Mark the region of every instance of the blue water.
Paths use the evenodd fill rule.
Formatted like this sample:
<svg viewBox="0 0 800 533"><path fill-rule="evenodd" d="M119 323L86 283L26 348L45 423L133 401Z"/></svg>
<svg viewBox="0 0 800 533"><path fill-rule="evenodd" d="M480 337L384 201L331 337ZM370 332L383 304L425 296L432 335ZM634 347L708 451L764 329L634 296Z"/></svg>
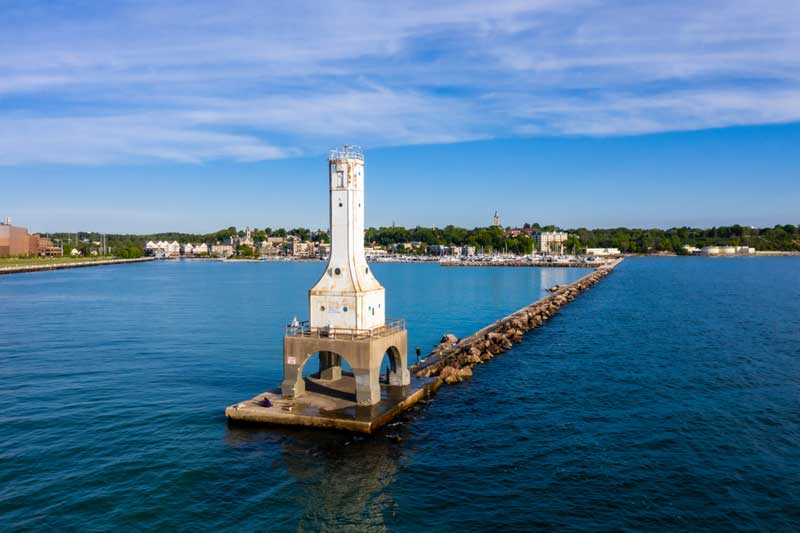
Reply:
<svg viewBox="0 0 800 533"><path fill-rule="evenodd" d="M317 279L320 264L227 264L207 262L164 262L4 276L0 282L0 529L340 530L344 529L405 531L558 528L583 529L798 529L800 525L800 260L794 258L754 259L655 258L626 260L611 276L577 299L511 351L478 368L470 381L444 388L431 401L372 438L322 431L228 427L223 408L279 383L282 326L295 315L304 319L307 289ZM445 331L463 335L541 296L546 286L570 281L586 273L577 269L443 268L433 265L375 264L373 270L387 289L387 314L408 319L410 347L430 348Z"/></svg>

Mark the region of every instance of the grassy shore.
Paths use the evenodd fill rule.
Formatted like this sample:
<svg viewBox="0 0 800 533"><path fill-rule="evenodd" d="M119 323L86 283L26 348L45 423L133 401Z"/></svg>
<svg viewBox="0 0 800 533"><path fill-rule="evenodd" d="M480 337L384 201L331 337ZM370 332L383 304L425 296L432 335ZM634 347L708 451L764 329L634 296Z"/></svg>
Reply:
<svg viewBox="0 0 800 533"><path fill-rule="evenodd" d="M74 257L67 256L63 257L6 257L0 258L0 268L7 267L14 267L37 266L53 264L78 263L91 262L116 259L114 256L104 256Z"/></svg>

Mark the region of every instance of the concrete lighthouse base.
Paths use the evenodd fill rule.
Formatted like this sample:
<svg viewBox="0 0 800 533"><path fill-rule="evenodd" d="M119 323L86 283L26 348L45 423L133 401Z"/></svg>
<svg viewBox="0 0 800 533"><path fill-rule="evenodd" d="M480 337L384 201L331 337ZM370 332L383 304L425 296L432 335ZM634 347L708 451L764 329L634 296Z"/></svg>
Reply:
<svg viewBox="0 0 800 533"><path fill-rule="evenodd" d="M315 332L301 330L287 334L284 338L284 379L280 389L284 398L300 398L306 393L305 381L302 376L304 366L315 354L319 354L320 365L318 378L322 381L336 382L342 379L341 361L346 361L351 369L354 382L356 403L360 405L374 405L381 400L381 366L386 354L389 359L387 383L392 386L406 386L410 384L410 375L407 364L407 330L384 328L367 334L353 334L333 333L326 335Z"/></svg>
<svg viewBox="0 0 800 533"><path fill-rule="evenodd" d="M332 428L371 433L437 389L442 382L437 378L412 378L407 365L407 333L403 320L388 322L382 327L371 330L324 330L312 329L306 324L288 327L284 342L284 378L280 389L265 392L252 399L227 407L226 414L231 421ZM319 370L315 373L303 378L303 369L314 359L314 354L319 354ZM385 375L380 372L386 355L389 363ZM351 371L342 371L343 360L349 365Z"/></svg>

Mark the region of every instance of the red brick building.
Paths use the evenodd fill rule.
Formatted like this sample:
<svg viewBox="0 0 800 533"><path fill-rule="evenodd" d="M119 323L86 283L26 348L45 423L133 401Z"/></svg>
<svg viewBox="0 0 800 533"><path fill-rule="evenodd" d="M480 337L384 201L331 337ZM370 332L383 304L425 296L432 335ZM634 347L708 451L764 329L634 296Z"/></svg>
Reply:
<svg viewBox="0 0 800 533"><path fill-rule="evenodd" d="M0 223L0 257L34 255L62 255L62 250L54 245L49 239L38 235L29 235L27 228L13 226L10 222L10 218L6 218L4 222Z"/></svg>

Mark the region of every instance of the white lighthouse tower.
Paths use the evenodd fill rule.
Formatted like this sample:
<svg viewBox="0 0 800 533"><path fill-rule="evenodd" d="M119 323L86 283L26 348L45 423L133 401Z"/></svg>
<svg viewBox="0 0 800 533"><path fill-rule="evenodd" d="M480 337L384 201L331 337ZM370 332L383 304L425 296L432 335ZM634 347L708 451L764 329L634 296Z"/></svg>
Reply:
<svg viewBox="0 0 800 533"><path fill-rule="evenodd" d="M310 327L317 328L368 330L383 327L385 323L385 290L373 275L366 261L364 253L364 155L358 146L346 146L342 149L334 149L329 152L330 220L331 252L327 267L318 281L309 291Z"/></svg>

